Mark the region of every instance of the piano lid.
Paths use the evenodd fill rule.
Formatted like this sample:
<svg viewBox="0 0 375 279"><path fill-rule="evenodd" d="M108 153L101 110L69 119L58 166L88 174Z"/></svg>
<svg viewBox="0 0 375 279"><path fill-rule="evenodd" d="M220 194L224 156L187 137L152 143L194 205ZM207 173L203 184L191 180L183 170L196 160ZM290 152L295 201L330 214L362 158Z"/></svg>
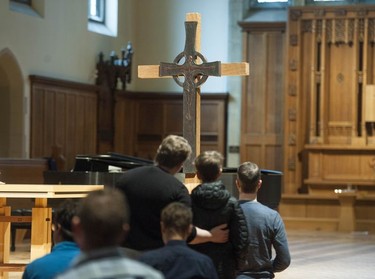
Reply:
<svg viewBox="0 0 375 279"><path fill-rule="evenodd" d="M82 172L82 171L97 172L110 172L113 167L117 168L126 169L126 170L131 169L142 166L148 165L152 165L153 161L147 159L124 155L118 153L110 152L110 153L99 155L76 155L75 165L73 171Z"/></svg>

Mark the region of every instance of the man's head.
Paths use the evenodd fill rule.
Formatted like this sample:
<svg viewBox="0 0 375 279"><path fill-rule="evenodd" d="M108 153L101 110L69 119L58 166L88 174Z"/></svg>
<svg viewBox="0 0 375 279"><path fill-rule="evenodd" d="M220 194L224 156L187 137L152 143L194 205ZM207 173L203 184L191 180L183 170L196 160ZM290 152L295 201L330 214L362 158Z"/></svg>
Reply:
<svg viewBox="0 0 375 279"><path fill-rule="evenodd" d="M83 251L88 251L106 247L118 246L122 243L128 230L129 218L129 211L126 198L122 192L114 188L105 188L102 190L91 191L84 199L82 199L76 216L73 220L73 232L77 243Z"/></svg>
<svg viewBox="0 0 375 279"><path fill-rule="evenodd" d="M200 179L204 182L212 182L217 180L220 175L222 170L222 166L224 158L223 157L219 152L215 151L205 151L196 157L194 164L197 171L197 175L199 179Z"/></svg>
<svg viewBox="0 0 375 279"><path fill-rule="evenodd" d="M168 135L162 142L159 147L155 158L155 162L160 166L165 167L169 169L173 169L179 167L181 168L184 162L188 159L192 152L191 146L186 139L180 136L172 135Z"/></svg>
<svg viewBox="0 0 375 279"><path fill-rule="evenodd" d="M237 172L237 178L236 183L238 187L239 187L241 192L246 193L250 193L252 194L257 192L257 191L260 187L262 182L261 179L261 173L259 168L257 164L250 162L245 162L238 167Z"/></svg>
<svg viewBox="0 0 375 279"><path fill-rule="evenodd" d="M57 243L63 241L74 241L73 237L72 228L72 219L77 213L78 202L71 199L65 199L59 206L55 211L53 215L53 219L52 226L54 232L53 234L54 242Z"/></svg>
<svg viewBox="0 0 375 279"><path fill-rule="evenodd" d="M163 238L164 243L167 243L167 241L172 239L179 240L186 240L191 231L192 227L192 212L190 208L183 204L179 202L172 202L163 209L161 213L161 227Z"/></svg>

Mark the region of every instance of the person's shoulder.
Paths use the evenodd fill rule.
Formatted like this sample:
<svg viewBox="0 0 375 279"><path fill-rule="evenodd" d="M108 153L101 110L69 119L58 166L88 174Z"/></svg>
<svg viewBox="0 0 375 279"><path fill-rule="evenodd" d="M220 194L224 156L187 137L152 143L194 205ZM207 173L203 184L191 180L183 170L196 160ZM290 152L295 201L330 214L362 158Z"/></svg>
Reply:
<svg viewBox="0 0 375 279"><path fill-rule="evenodd" d="M191 261L193 261L196 265L205 266L209 266L213 268L214 268L214 265L212 259L208 256L204 254L189 248L189 249L193 251L190 253L190 257Z"/></svg>
<svg viewBox="0 0 375 279"><path fill-rule="evenodd" d="M166 250L164 245L163 247L151 250L146 251L141 254L138 259L141 262L145 262L154 259L158 259L163 252L164 251Z"/></svg>
<svg viewBox="0 0 375 279"><path fill-rule="evenodd" d="M58 279L82 279L101 278L105 277L100 277L101 276L105 276L107 279L116 274L117 278L123 278L119 277L122 273L135 278L163 279L164 278L161 272L158 271L146 264L137 260L132 259L125 257L120 257L112 260L110 264L107 260L100 261L93 261L86 263L82 265L74 266L60 275L55 278ZM101 274L99 277L93 277L98 275L98 271Z"/></svg>
<svg viewBox="0 0 375 279"><path fill-rule="evenodd" d="M142 172L153 170L157 169L157 167L153 165L149 165L145 166L141 166L130 169L124 172L123 176L125 177L131 175Z"/></svg>
<svg viewBox="0 0 375 279"><path fill-rule="evenodd" d="M146 173L150 172L150 170L152 170L156 167L152 166L142 166L131 169L125 171L125 172L120 175L116 182L116 185L119 186L123 186L123 183L128 183L128 182L139 178L140 177L147 177Z"/></svg>
<svg viewBox="0 0 375 279"><path fill-rule="evenodd" d="M267 217L272 218L276 219L281 218L279 213L276 210L269 207L259 202L254 203L254 205L257 209L257 211L262 213L265 216L269 216Z"/></svg>
<svg viewBox="0 0 375 279"><path fill-rule="evenodd" d="M122 260L125 266L125 270L130 270L136 278L138 276L152 279L156 278L154 279L164 278L161 272L158 271L152 267L147 264L142 262L139 260L131 259L127 258L123 258Z"/></svg>
<svg viewBox="0 0 375 279"><path fill-rule="evenodd" d="M52 260L53 261L56 260L56 253L54 253L52 252L45 255L30 262L26 267L27 268L37 268L42 267L46 265L48 266Z"/></svg>

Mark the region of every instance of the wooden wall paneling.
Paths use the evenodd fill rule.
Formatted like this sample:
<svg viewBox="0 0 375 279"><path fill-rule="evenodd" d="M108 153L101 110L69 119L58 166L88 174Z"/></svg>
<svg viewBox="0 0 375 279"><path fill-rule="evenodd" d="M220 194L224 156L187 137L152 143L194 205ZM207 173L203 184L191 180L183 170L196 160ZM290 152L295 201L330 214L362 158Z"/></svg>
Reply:
<svg viewBox="0 0 375 279"><path fill-rule="evenodd" d="M262 145L261 143L264 138L264 133L265 115L264 111L266 90L266 77L267 65L266 60L267 38L267 34L256 32L252 33L248 33L248 60L250 65L252 65L252 73L249 77L248 87L247 90L242 98L242 115L241 119L244 124L241 133L241 143L240 150L245 150L245 152L241 152L241 161L243 162L248 160L256 163L260 166L265 166L264 157L262 153Z"/></svg>
<svg viewBox="0 0 375 279"><path fill-rule="evenodd" d="M136 130L136 143L135 156L136 156L148 159L153 159L155 155L156 150L163 138L164 132L164 110L163 103L155 101L142 100L136 104L137 109L135 118L137 123Z"/></svg>
<svg viewBox="0 0 375 279"><path fill-rule="evenodd" d="M341 45L330 45L329 49L330 65L328 76L329 76L328 95L329 93L328 102L328 143L335 144L351 144L351 140L356 133L352 133L356 128L356 121L357 103L354 97L358 95L356 93L355 64L356 55L352 48L346 44ZM341 58L346 57L346 59Z"/></svg>
<svg viewBox="0 0 375 279"><path fill-rule="evenodd" d="M366 200L362 200L360 199L356 201L355 215L361 217L358 219L367 220L372 220L374 223L375 221L375 215L373 210L374 204L372 201Z"/></svg>
<svg viewBox="0 0 375 279"><path fill-rule="evenodd" d="M317 83L320 83L319 76L320 72L318 60L318 52L320 49L320 42L319 40L321 31L319 21L315 20L308 20L303 22L303 26L304 31L301 35L303 38L303 45L302 47L305 51L306 55L302 57L301 56L303 68L301 69L302 73L301 79L302 81L301 85L305 94L301 96L302 106L306 108L306 117L301 114L301 122L302 126L309 127L309 129L305 129L306 134L302 134L304 141L311 142L320 142L321 138L318 129L319 122L317 101L315 101L319 96L319 87ZM312 43L305 43L310 42Z"/></svg>
<svg viewBox="0 0 375 279"><path fill-rule="evenodd" d="M227 126L226 121L226 117L227 113L226 109L226 105L224 102L220 102L211 100L202 100L201 119L201 151L212 150L217 150L221 152L225 157L226 143L226 137L225 139L226 132L225 130ZM222 117L213 117L214 115L220 116Z"/></svg>
<svg viewBox="0 0 375 279"><path fill-rule="evenodd" d="M65 139L65 135L66 127L67 123L66 122L67 120L65 116L66 114L66 101L65 94L59 93L58 92L55 96L55 103L54 114L55 114L60 117L55 117L54 120L54 127L60 127L57 129L55 129L55 144L58 146L63 146ZM66 154L63 155L66 156Z"/></svg>
<svg viewBox="0 0 375 279"><path fill-rule="evenodd" d="M333 187L330 183L346 181L349 185L354 178L350 175L340 177L340 172L333 166L343 164L342 160L351 160L366 170L365 163L371 160L363 153L357 152L357 149L370 150L371 138L371 124L365 123L366 115L364 109L367 105L365 89L374 79L373 61L374 55L372 40L373 36L375 11L374 6L321 7L294 7L289 9L287 36L288 40L286 80L286 90L285 111L289 114L285 117L284 172L284 180L286 192L293 193L306 187L303 182L313 179L311 169L316 168L317 164L330 162L330 167L325 166L324 171L329 172L329 188ZM325 151L318 156L313 156L316 151L311 149L311 145L324 146ZM375 184L375 180L367 174L360 173L368 185ZM345 157L347 150L354 150L353 157ZM336 146L346 146L339 151ZM340 166L347 170L349 166ZM339 154L333 156L330 152Z"/></svg>
<svg viewBox="0 0 375 279"><path fill-rule="evenodd" d="M56 118L55 111L55 97L56 91L52 89L52 90L45 89L44 100L43 104L44 116L44 121L43 126L44 124L43 138L44 136L43 143L44 141L43 148L43 154L47 154L51 153L51 148L54 144L54 140L55 136L54 134L55 130L55 116Z"/></svg>
<svg viewBox="0 0 375 279"><path fill-rule="evenodd" d="M309 172L305 183L309 185L309 191L311 194L318 193L323 193L329 195L334 195L334 190L337 189L347 190L348 188L364 194L375 193L375 173L374 169L375 161L375 152L374 148L364 148L360 147L354 148L347 148L338 145L334 147L329 145L319 146L310 145L305 147L310 149L308 156Z"/></svg>
<svg viewBox="0 0 375 279"><path fill-rule="evenodd" d="M84 117L85 121L83 121L84 129L84 137L86 134L86 139L90 139L83 142L83 143L82 149L83 147L83 152L87 154L94 151L95 150L97 150L97 140L98 142L97 134L97 130L92 128L95 128L97 124L97 108L97 98L91 94L88 94L87 98L85 99L84 106L85 110Z"/></svg>
<svg viewBox="0 0 375 279"><path fill-rule="evenodd" d="M117 94L116 98L115 115L115 124L114 147L114 151L119 153L126 154L134 154L135 139L133 136L135 133L135 128L136 122L134 118L136 108L135 107L135 101L130 98L126 98L126 94Z"/></svg>
<svg viewBox="0 0 375 279"><path fill-rule="evenodd" d="M364 93L365 93L363 106L364 108L364 114L363 121L365 124L364 130L362 131L367 131L366 136L367 134L367 144L370 145L375 145L375 85L367 85L364 89Z"/></svg>
<svg viewBox="0 0 375 279"><path fill-rule="evenodd" d="M254 25L249 24L245 26L247 34L247 59L252 66L252 74L248 77L247 90L243 92L242 99L242 115L241 119L242 123L241 140L241 161L245 161L249 160L257 163L263 168L281 170L283 169L283 154L282 150L283 140L283 127L284 77L284 67L285 23L278 23L276 26L273 24L267 28L267 24L261 25Z"/></svg>
<svg viewBox="0 0 375 279"><path fill-rule="evenodd" d="M163 114L164 112L163 103L159 102L143 100L136 104L137 109L136 116L138 126L137 128L137 133L138 141L155 141L160 143L164 131L164 125L163 121L164 119Z"/></svg>
<svg viewBox="0 0 375 279"><path fill-rule="evenodd" d="M66 120L65 125L66 123L64 135L62 142L69 148L65 148L64 154L67 159L67 165L72 167L76 153L77 147L76 147L78 139L76 132L76 126L77 122L76 122L78 117L76 113L76 96L65 95L66 108L64 116ZM52 145L54 142L49 143ZM79 139L82 140L84 139Z"/></svg>
<svg viewBox="0 0 375 279"><path fill-rule="evenodd" d="M300 111L300 103L303 103L301 97L301 89L304 84L300 78L302 74L300 71L303 64L306 63L300 54L300 48L304 48L306 47L303 43L306 41L302 39L301 24L300 20L301 12L298 10L288 10L288 26L286 34L287 42L285 70L287 81L285 87L284 111L289 113L284 113L284 173L283 177L284 193L296 193L302 184L301 181L302 163L297 155L302 151L299 140L297 140L303 133L299 126L303 126L304 123Z"/></svg>
<svg viewBox="0 0 375 279"><path fill-rule="evenodd" d="M281 145L280 144L276 144L270 143L265 148L265 155L266 161L265 165L269 167L269 169L281 171L283 170L283 163L282 159L283 149ZM280 143L280 140L274 139L273 142L277 142L278 140Z"/></svg>
<svg viewBox="0 0 375 279"><path fill-rule="evenodd" d="M31 86L31 148L30 153L32 158L47 157L51 156L53 146L60 146L62 149L62 154L66 160L65 166L67 170L73 168L76 155L81 154L96 154L97 148L97 87L90 85L48 78L36 76L30 76Z"/></svg>
<svg viewBox="0 0 375 279"><path fill-rule="evenodd" d="M375 84L375 47L374 42L372 42L370 37L369 36L370 30L374 30L374 26L371 27L371 23L375 23L375 19L366 19L365 24L365 37L364 44L365 48L364 53L364 74L366 79L366 83L364 84Z"/></svg>
<svg viewBox="0 0 375 279"><path fill-rule="evenodd" d="M20 159L0 158L0 170L1 172L0 177L0 181L4 182L8 184L43 184L43 172L48 170L48 164L47 159L42 158L34 159Z"/></svg>
<svg viewBox="0 0 375 279"><path fill-rule="evenodd" d="M183 124L182 126L183 109L183 105L181 102L177 101L171 101L166 103L165 102L165 107L163 120L165 127L164 133L163 136L164 137L170 134L173 134L182 136ZM201 121L204 122L204 117L202 117Z"/></svg>
<svg viewBox="0 0 375 279"><path fill-rule="evenodd" d="M364 59L365 53L364 43L365 37L364 33L365 33L364 18L356 18L352 20L353 24L353 41L359 43L353 44L354 52L354 56L355 72L353 85L353 89L356 94L354 94L354 101L353 116L352 116L355 121L354 126L352 130L352 144L357 145L366 145L366 137L364 115L364 107L363 100L365 97L365 90L366 78L363 71L364 65ZM355 59L356 55L358 59Z"/></svg>
<svg viewBox="0 0 375 279"><path fill-rule="evenodd" d="M319 61L316 61L320 64L319 77L320 80L319 85L319 89L320 95L316 102L321 102L316 105L319 107L319 121L318 125L319 133L321 138L320 143L325 144L328 140L328 130L326 124L328 120L328 109L329 105L328 98L328 83L329 77L327 80L327 72L330 67L330 63L328 47L327 38L327 29L328 31L327 21L324 19L322 19L322 36L321 49L321 53Z"/></svg>
<svg viewBox="0 0 375 279"><path fill-rule="evenodd" d="M136 92L129 92L118 97L117 107L116 128L116 139L115 150L117 152L149 159L153 159L157 148L164 137L170 134L182 135L182 95L179 93L170 93L150 92L146 93ZM227 94L202 94L201 105L201 150L217 150L225 156L226 138L226 120ZM121 140L125 137L126 141Z"/></svg>
<svg viewBox="0 0 375 279"><path fill-rule="evenodd" d="M33 124L31 128L31 156L37 157L42 155L44 146L43 141L43 137L40 136L43 135L43 129L44 125L43 124L44 114L44 110L39 109L39 111L32 108L39 108L43 107L44 93L43 89L38 88L34 88L34 93L31 99L31 123Z"/></svg>

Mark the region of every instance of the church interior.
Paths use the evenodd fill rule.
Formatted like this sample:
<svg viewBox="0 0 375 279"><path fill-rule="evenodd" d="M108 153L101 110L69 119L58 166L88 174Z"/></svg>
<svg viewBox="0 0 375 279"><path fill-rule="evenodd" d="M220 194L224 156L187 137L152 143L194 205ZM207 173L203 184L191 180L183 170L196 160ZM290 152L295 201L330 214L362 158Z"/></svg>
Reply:
<svg viewBox="0 0 375 279"><path fill-rule="evenodd" d="M308 0L271 1L237 0L176 1L172 0L105 0L105 14L90 17L90 1L28 0L7 0L0 3L0 181L9 184L46 184L46 173L70 173L77 168L77 160L83 158L106 159L109 153L117 161L124 157L151 163L161 139L170 134L183 135L184 89L171 78L139 78L140 65L158 65L162 62L172 62L183 51L186 37L184 24L188 13L198 13L201 17L198 42L200 52L208 62L235 63L249 63L249 74L209 76L197 91L199 105L197 150L217 150L225 156L225 168L234 170L241 162L252 161L265 170L274 170L280 177L274 185L279 194L277 208L293 238L297 253L303 253L301 232L306 232L310 238L320 232L327 234L329 240L335 234L357 240L366 238L366 245L374 247L375 219L375 0L326 1ZM1 202L0 215L7 215L6 203L14 209L32 208L31 200L0 197ZM0 233L9 233L9 219L2 219ZM294 278L290 272L287 276L275 278ZM299 277L309 278L300 270ZM9 239L3 246L10 247ZM340 276L326 278L353 278Z"/></svg>

